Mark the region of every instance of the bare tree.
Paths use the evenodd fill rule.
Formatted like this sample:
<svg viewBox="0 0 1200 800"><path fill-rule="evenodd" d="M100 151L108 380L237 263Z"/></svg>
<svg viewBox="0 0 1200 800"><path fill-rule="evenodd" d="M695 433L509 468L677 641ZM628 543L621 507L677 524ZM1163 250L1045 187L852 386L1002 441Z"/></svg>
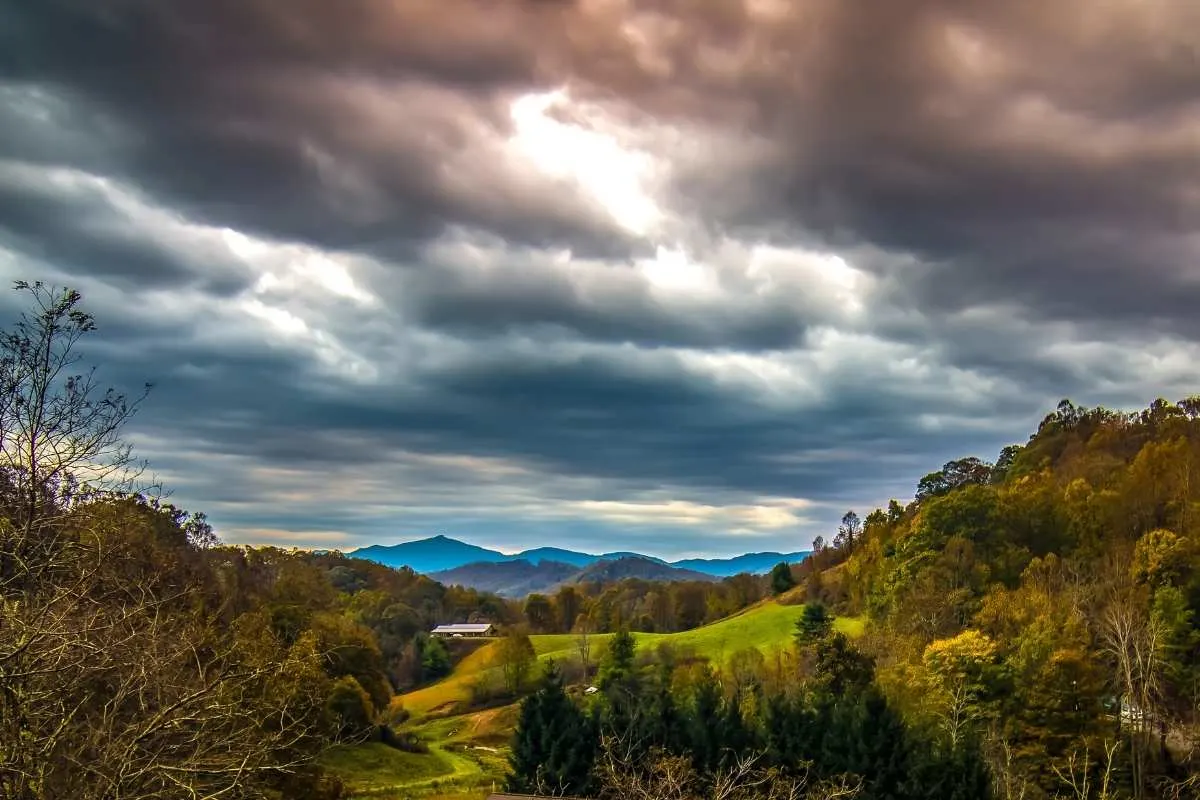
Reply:
<svg viewBox="0 0 1200 800"><path fill-rule="evenodd" d="M598 795L602 800L850 800L861 793L861 779L847 776L838 780L810 783L805 767L798 778L764 764L764 753L758 752L732 758L727 766L710 775L699 774L687 756L671 754L654 747L645 751L629 735L603 737L595 769L600 788Z"/></svg>
<svg viewBox="0 0 1200 800"><path fill-rule="evenodd" d="M1115 669L1114 683L1119 695L1118 718L1128 733L1134 797L1144 797L1146 764L1152 729L1158 718L1165 636L1162 624L1150 611L1144 588L1133 583L1125 559L1117 559L1109 566L1110 580L1103 597L1097 620L1101 649Z"/></svg>
<svg viewBox="0 0 1200 800"><path fill-rule="evenodd" d="M575 625L576 633L576 645L580 658L584 682L590 680L591 672L591 644L590 637L592 625L591 619L585 614L579 614Z"/></svg>
<svg viewBox="0 0 1200 800"><path fill-rule="evenodd" d="M137 465L119 432L141 401L97 384L94 371L78 371L76 345L96 327L74 291L18 282L33 304L10 331L0 335L0 796L14 800L259 797L266 786L301 768L324 743L322 709L325 681L315 640L305 638L288 648L277 642L264 621L245 616L231 629L216 622L194 577L176 567L137 562L126 543L145 516L169 511L128 492ZM171 558L200 560L186 538Z"/></svg>
<svg viewBox="0 0 1200 800"><path fill-rule="evenodd" d="M20 281L14 287L29 297L30 309L22 313L11 329L0 334L0 507L8 523L0 533L0 595L21 591L55 563L54 550L65 545L49 526L50 519L81 493L126 484L137 471L130 447L119 438L120 427L131 418L145 394L135 398L97 383L95 369L80 370L77 347L83 336L95 330L93 317L79 309L80 293Z"/></svg>
<svg viewBox="0 0 1200 800"><path fill-rule="evenodd" d="M1024 800L1031 789L1026 770L1016 763L1010 741L997 734L994 725L985 740L984 754L992 774L992 788L996 800Z"/></svg>
<svg viewBox="0 0 1200 800"><path fill-rule="evenodd" d="M1072 750L1068 755L1065 767L1052 766L1054 773L1070 792L1067 796L1058 795L1065 800L1114 800L1118 795L1113 791L1112 782L1116 753L1119 748L1119 743L1115 741L1105 741L1103 747L1103 761L1097 765L1091 761L1089 749L1085 747L1081 753L1077 750ZM1094 775L1098 765L1100 770L1098 786L1094 782Z"/></svg>
<svg viewBox="0 0 1200 800"><path fill-rule="evenodd" d="M120 429L133 416L150 387L147 383L142 394L134 398L113 388L102 388L96 379L96 368L81 369L77 346L83 337L96 329L94 318L80 308L81 296L77 291L18 281L14 288L29 295L31 308L21 314L11 330L0 334L0 466L7 474L11 499L16 501L8 513L28 529L52 506L64 487L81 480L91 487L112 488L115 483L127 483L135 466L130 446L121 439Z"/></svg>

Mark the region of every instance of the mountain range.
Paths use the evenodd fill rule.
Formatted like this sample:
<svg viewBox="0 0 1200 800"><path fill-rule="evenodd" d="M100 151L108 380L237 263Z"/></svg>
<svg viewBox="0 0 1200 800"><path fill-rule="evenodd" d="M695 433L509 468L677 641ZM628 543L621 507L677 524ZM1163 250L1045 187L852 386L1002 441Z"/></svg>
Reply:
<svg viewBox="0 0 1200 800"><path fill-rule="evenodd" d="M392 545L372 545L352 551L349 555L394 567L406 566L444 583L462 585L510 596L522 596L529 593L545 591L561 584L596 580L603 581L634 577L650 580L713 580L745 572L759 574L767 572L780 561L797 562L807 557L811 551L750 553L723 559L688 559L672 562L638 553L622 551L597 555L555 547L544 547L507 554L440 535L424 539Z"/></svg>
<svg viewBox="0 0 1200 800"><path fill-rule="evenodd" d="M532 593L551 593L564 585L591 582L605 583L630 578L657 581L718 581L717 576L672 566L635 555L629 555L613 559L601 559L583 567L555 561L532 562L522 559L500 562L479 562L444 571L430 573L429 577L447 585L461 585L511 598L520 598Z"/></svg>

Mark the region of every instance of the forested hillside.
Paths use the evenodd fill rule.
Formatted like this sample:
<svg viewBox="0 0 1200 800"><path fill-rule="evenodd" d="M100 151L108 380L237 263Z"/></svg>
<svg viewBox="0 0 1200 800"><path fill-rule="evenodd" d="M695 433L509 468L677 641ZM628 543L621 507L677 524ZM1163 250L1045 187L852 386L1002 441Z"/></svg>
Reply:
<svg viewBox="0 0 1200 800"><path fill-rule="evenodd" d="M1061 403L1024 445L1005 448L994 464L970 458L952 462L920 480L914 503L871 512L857 532L801 570L807 595L850 610L867 612L874 622L866 647L877 660L877 680L897 708L950 743L978 740L988 752L1001 793L1025 790L1030 797L1064 789L1061 774L1088 761L1111 771L1111 785L1138 797L1161 796L1186 781L1194 795L1200 695L1200 548L1200 400L1194 398L1175 404L1160 400L1136 414Z"/></svg>
<svg viewBox="0 0 1200 800"><path fill-rule="evenodd" d="M569 724L557 673L548 674L540 694L525 704L513 748L511 786L592 793L601 797L681 797L1042 798L1192 798L1200 793L1200 627L1200 399L1173 404L1160 400L1138 414L1061 403L1024 445L1006 447L994 464L972 456L952 462L919 480L914 501L873 511L863 520L850 511L829 545L819 540L813 557L777 578L785 597L807 602L786 666L745 657L715 671L711 665L633 658L632 647L613 644L599 674L604 693L583 703ZM866 614L866 635L853 642L831 628L834 614Z"/></svg>

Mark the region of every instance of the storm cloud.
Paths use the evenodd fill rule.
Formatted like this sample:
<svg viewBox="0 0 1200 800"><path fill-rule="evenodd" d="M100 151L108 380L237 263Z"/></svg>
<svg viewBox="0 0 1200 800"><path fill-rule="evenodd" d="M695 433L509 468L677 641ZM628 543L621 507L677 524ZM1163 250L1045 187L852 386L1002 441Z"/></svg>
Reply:
<svg viewBox="0 0 1200 800"><path fill-rule="evenodd" d="M119 386L156 385L128 434L183 506L205 511L230 542L352 547L446 532L509 550L552 543L599 551L629 547L670 557L804 547L845 512L909 496L919 476L957 455L991 456L1022 439L1061 397L1129 408L1198 391L1200 272L1200 8L1173 0L849 3L832 0L524 0L109 2L0 0L0 272L78 287L101 325L86 354Z"/></svg>

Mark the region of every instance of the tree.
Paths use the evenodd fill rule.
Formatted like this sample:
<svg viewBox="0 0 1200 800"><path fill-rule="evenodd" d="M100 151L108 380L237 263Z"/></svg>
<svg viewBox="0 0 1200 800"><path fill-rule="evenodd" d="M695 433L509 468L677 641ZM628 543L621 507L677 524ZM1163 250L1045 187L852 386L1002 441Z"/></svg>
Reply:
<svg viewBox="0 0 1200 800"><path fill-rule="evenodd" d="M370 697L354 677L348 675L337 679L333 685L326 703L326 708L332 716L342 738L347 740L364 739L370 733L373 726L374 711Z"/></svg>
<svg viewBox="0 0 1200 800"><path fill-rule="evenodd" d="M992 481L994 466L976 457L969 457L948 462L939 471L928 474L921 479L917 487L916 498L919 501L932 497L946 494L962 486L974 484L986 484Z"/></svg>
<svg viewBox="0 0 1200 800"><path fill-rule="evenodd" d="M506 692L510 695L516 695L525 684L536 658L536 654L529 636L521 630L513 628L499 642L499 658Z"/></svg>
<svg viewBox="0 0 1200 800"><path fill-rule="evenodd" d="M1148 741L1158 709L1157 704L1161 691L1166 631L1162 620L1154 616L1149 609L1144 587L1130 585L1125 579L1130 570L1124 569L1110 588L1101 611L1098 624L1102 649L1115 669L1114 684L1119 693L1118 713L1127 718L1134 798L1145 797L1147 764L1149 759Z"/></svg>
<svg viewBox="0 0 1200 800"><path fill-rule="evenodd" d="M635 679L634 662L636 643L631 633L625 628L615 634L609 644L609 648L601 664L599 678L599 687L606 691L629 692Z"/></svg>
<svg viewBox="0 0 1200 800"><path fill-rule="evenodd" d="M824 604L817 602L810 602L805 605L801 616L796 625L795 640L802 646L814 644L826 638L832 631L833 618L829 614Z"/></svg>
<svg viewBox="0 0 1200 800"><path fill-rule="evenodd" d="M229 796L260 797L285 774L303 768L325 741L324 708L328 686L317 641L307 634L286 646L276 639L263 613L224 620L210 590L217 584L201 551L215 541L202 517L187 517L173 508L130 492L137 466L119 432L141 401L98 385L94 370L78 370L77 343L96 328L92 317L80 309L80 293L18 282L32 306L0 341L0 743L0 796L21 800L52 797L137 799Z"/></svg>
<svg viewBox="0 0 1200 800"><path fill-rule="evenodd" d="M537 691L523 701L509 759L510 771L506 781L508 791L537 793L552 796L582 796L590 790L592 768L598 744L598 731L594 723L567 697L557 665L552 661L547 663Z"/></svg>
<svg viewBox="0 0 1200 800"><path fill-rule="evenodd" d="M789 564L785 562L779 562L772 570L769 577L772 593L778 595L793 588L796 584Z"/></svg>
<svg viewBox="0 0 1200 800"><path fill-rule="evenodd" d="M684 582L672 584L671 591L673 602L675 622L678 630L689 630L703 624L707 611L707 584Z"/></svg>
<svg viewBox="0 0 1200 800"><path fill-rule="evenodd" d="M554 600L554 606L558 621L559 629L564 632L572 631L582 609L582 599L574 586L565 584L556 594Z"/></svg>
<svg viewBox="0 0 1200 800"><path fill-rule="evenodd" d="M77 346L84 336L96 330L94 318L80 308L82 297L78 291L18 281L14 289L27 295L30 309L23 311L11 330L0 333L0 510L10 523L0 537L0 590L19 590L17 575L24 581L37 579L41 567L50 568L64 545L50 521L83 492L128 488L137 471L130 446L119 437L122 426L133 416L146 393L133 399L114 388L103 388L97 381L95 369L81 369Z"/></svg>
<svg viewBox="0 0 1200 800"><path fill-rule="evenodd" d="M452 665L450 655L443 641L437 637L427 637L424 641L422 652L421 664L422 680L428 681L437 679L448 675L452 670Z"/></svg>
<svg viewBox="0 0 1200 800"><path fill-rule="evenodd" d="M843 516L836 540L842 542L839 546L849 553L853 552L857 541L861 538L862 524L857 514L852 509Z"/></svg>
<svg viewBox="0 0 1200 800"><path fill-rule="evenodd" d="M975 725L987 714L987 702L995 692L998 672L996 667L997 645L986 635L976 630L969 629L954 637L934 641L924 650L923 661L933 681L933 691L929 700L934 707L940 726L947 737L951 750L957 750L963 740L974 733Z"/></svg>
<svg viewBox="0 0 1200 800"><path fill-rule="evenodd" d="M550 600L545 595L534 593L527 596L524 608L524 614L532 630L544 632L549 631L554 625L554 611Z"/></svg>
<svg viewBox="0 0 1200 800"><path fill-rule="evenodd" d="M833 635L819 641L816 650L816 675L823 685L833 696L838 697L863 691L870 686L874 678L874 660L856 649L842 632Z"/></svg>
<svg viewBox="0 0 1200 800"><path fill-rule="evenodd" d="M591 672L591 640L592 622L587 615L580 614L575 624L576 638L576 647L580 657L583 680L589 680Z"/></svg>

